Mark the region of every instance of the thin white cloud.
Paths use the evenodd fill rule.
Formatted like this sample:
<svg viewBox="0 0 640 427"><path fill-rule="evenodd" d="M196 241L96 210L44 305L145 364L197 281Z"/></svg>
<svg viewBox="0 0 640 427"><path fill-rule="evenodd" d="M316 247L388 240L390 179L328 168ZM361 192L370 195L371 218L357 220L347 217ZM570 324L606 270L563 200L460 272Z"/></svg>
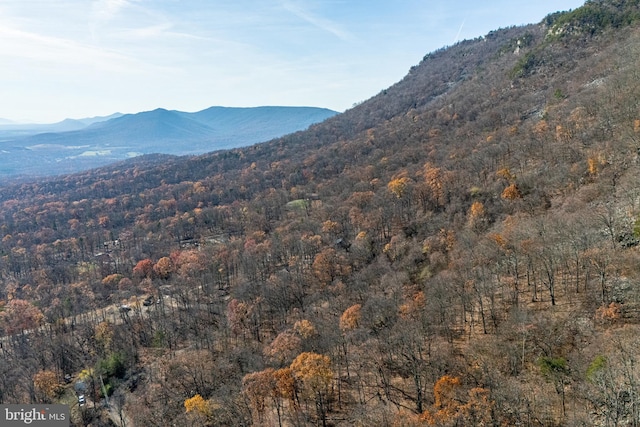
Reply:
<svg viewBox="0 0 640 427"><path fill-rule="evenodd" d="M48 65L54 67L67 66L90 67L102 70L131 73L144 69L148 70L150 66L132 57L113 51L63 38L48 36L9 27L0 22L0 56L16 58L35 61L41 65Z"/></svg>
<svg viewBox="0 0 640 427"><path fill-rule="evenodd" d="M127 29L115 31L112 35L125 39L132 39L130 38L139 39L137 38L145 39L154 38L166 35L173 27L172 23L167 22L141 27Z"/></svg>
<svg viewBox="0 0 640 427"><path fill-rule="evenodd" d="M302 4L302 2L293 0L284 0L282 3L282 7L289 12L317 28L333 35L344 41L351 41L354 39L353 35L339 26L339 25L332 21L324 18L313 13L309 10L310 8Z"/></svg>
<svg viewBox="0 0 640 427"><path fill-rule="evenodd" d="M124 41L143 40L149 40L163 38L169 38L199 41L213 41L213 39L207 36L183 32L175 30L175 24L168 22L167 22L141 27L115 30L111 33L111 37Z"/></svg>
<svg viewBox="0 0 640 427"><path fill-rule="evenodd" d="M108 21L112 19L125 7L131 3L127 0L97 0L92 3L92 10L93 18L98 21Z"/></svg>
<svg viewBox="0 0 640 427"><path fill-rule="evenodd" d="M173 27L173 23L162 13L151 8L145 7L141 5L135 0L97 0L92 3L92 9L89 23L89 27L94 41L101 41L114 35L120 35L125 34L130 37L147 39L164 33L169 29Z"/></svg>

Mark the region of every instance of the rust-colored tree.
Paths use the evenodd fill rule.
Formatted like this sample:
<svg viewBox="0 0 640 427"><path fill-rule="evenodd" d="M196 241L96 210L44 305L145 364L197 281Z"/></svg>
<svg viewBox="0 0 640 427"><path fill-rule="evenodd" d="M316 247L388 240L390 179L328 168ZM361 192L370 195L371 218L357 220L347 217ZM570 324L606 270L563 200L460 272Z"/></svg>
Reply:
<svg viewBox="0 0 640 427"><path fill-rule="evenodd" d="M211 406L209 402L203 398L199 393L190 398L184 400L184 404L185 410L189 417L191 418L194 425L206 425L206 422L211 418L212 414Z"/></svg>
<svg viewBox="0 0 640 427"><path fill-rule="evenodd" d="M361 304L355 304L346 309L343 313L340 318L340 329L343 331L349 331L358 328L362 315L362 308Z"/></svg>
<svg viewBox="0 0 640 427"><path fill-rule="evenodd" d="M317 417L321 420L323 427L327 427L327 413L329 410L329 403L333 373L331 366L331 359L327 356L310 352L305 352L296 357L290 367L292 373L304 397L315 401L316 411Z"/></svg>
<svg viewBox="0 0 640 427"><path fill-rule="evenodd" d="M43 401L50 402L60 394L62 390L58 377L53 371L48 370L44 370L36 373L33 378L34 387L38 395Z"/></svg>
<svg viewBox="0 0 640 427"><path fill-rule="evenodd" d="M310 321L306 319L302 319L295 322L293 328L294 331L301 337L305 339L310 338L317 334L316 328Z"/></svg>
<svg viewBox="0 0 640 427"><path fill-rule="evenodd" d="M460 378L448 375L444 375L434 384L434 402L433 409L424 411L420 417L430 425L447 426L470 425L490 425L492 420L492 413L493 403L490 398L488 389L476 387L469 390L465 395Z"/></svg>
<svg viewBox="0 0 640 427"><path fill-rule="evenodd" d="M320 281L322 285L330 285L335 279L350 273L351 269L345 257L332 248L327 248L315 256L313 264L313 270L316 276Z"/></svg>
<svg viewBox="0 0 640 427"><path fill-rule="evenodd" d="M275 336L277 337L268 345L264 349L264 355L277 364L282 365L291 361L301 350L301 339L293 330L287 330Z"/></svg>
<svg viewBox="0 0 640 427"><path fill-rule="evenodd" d="M469 227L476 231L483 231L485 228L488 222L486 210L483 204L479 201L475 201L471 206L468 213L468 221Z"/></svg>
<svg viewBox="0 0 640 427"><path fill-rule="evenodd" d="M159 277L163 279L168 279L174 271L174 266L171 258L167 257L161 257L153 267L154 273Z"/></svg>
<svg viewBox="0 0 640 427"><path fill-rule="evenodd" d="M283 418L284 403L288 401L292 409L297 406L295 400L296 393L295 388L295 381L290 369L286 368L275 370L270 367L265 370L248 374L244 376L242 381L243 387L243 392L247 398L257 420L259 424L264 425L270 424L265 416L267 411L267 400L270 398L276 411L279 426L283 426Z"/></svg>
<svg viewBox="0 0 640 427"><path fill-rule="evenodd" d="M409 319L417 319L421 317L424 313L424 309L426 305L426 297L423 291L418 291L413 295L404 303L399 306L399 313L402 318Z"/></svg>
<svg viewBox="0 0 640 427"><path fill-rule="evenodd" d="M109 289L115 289L118 284L123 277L121 274L110 274L102 279L101 283L103 285Z"/></svg>
<svg viewBox="0 0 640 427"><path fill-rule="evenodd" d="M510 184L510 185L506 187L503 191L501 195L502 198L506 200L514 200L522 198L522 195L516 184Z"/></svg>
<svg viewBox="0 0 640 427"><path fill-rule="evenodd" d="M461 382L459 378L448 375L444 375L434 384L434 401L433 410L428 410L423 413L423 418L431 425L444 423L457 418L460 402L459 393L460 395Z"/></svg>
<svg viewBox="0 0 640 427"><path fill-rule="evenodd" d="M255 339L260 341L260 331L256 311L257 311L256 304L252 302L248 302L240 301L236 299L232 299L227 306L227 318L229 326L232 332L236 337L240 336L244 338L251 336Z"/></svg>
<svg viewBox="0 0 640 427"><path fill-rule="evenodd" d="M621 304L616 302L612 302L608 305L603 305L599 307L596 311L596 319L606 321L613 323L621 320L622 312L621 308Z"/></svg>
<svg viewBox="0 0 640 427"><path fill-rule="evenodd" d="M20 299L12 299L5 307L4 311L0 313L0 326L1 324L7 334L14 334L37 328L44 322L44 314L36 307L27 301Z"/></svg>
<svg viewBox="0 0 640 427"><path fill-rule="evenodd" d="M153 270L154 265L151 259L143 259L138 262L135 266L132 271L134 276L140 279L150 277Z"/></svg>
<svg viewBox="0 0 640 427"><path fill-rule="evenodd" d="M405 176L400 176L402 177L397 177L391 180L387 185L388 190L398 199L402 199L407 193L411 179Z"/></svg>
<svg viewBox="0 0 640 427"><path fill-rule="evenodd" d="M418 192L417 192L423 211L438 209L442 207L445 203L445 189L446 173L440 168L431 163L426 163L421 172L422 181L418 186Z"/></svg>
<svg viewBox="0 0 640 427"><path fill-rule="evenodd" d="M113 326L107 321L103 321L96 325L94 332L94 337L96 342L96 346L101 356L107 355L111 351L112 347L113 340L114 334Z"/></svg>
<svg viewBox="0 0 640 427"><path fill-rule="evenodd" d="M276 387L276 380L273 374L274 372L273 368L269 368L262 371L249 373L243 377L242 382L243 391L248 400L251 407L255 413L258 423L260 424L264 423L264 418L266 407L265 400L273 391Z"/></svg>

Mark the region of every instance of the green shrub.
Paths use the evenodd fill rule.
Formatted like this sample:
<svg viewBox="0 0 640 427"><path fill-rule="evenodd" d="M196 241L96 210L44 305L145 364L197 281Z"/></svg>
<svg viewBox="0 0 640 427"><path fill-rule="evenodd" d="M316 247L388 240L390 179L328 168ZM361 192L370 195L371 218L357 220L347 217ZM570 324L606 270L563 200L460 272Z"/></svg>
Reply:
<svg viewBox="0 0 640 427"><path fill-rule="evenodd" d="M591 382L594 382L596 375L600 372L605 368L607 364L607 360L605 356L597 355L591 363L587 369L586 374L586 379Z"/></svg>
<svg viewBox="0 0 640 427"><path fill-rule="evenodd" d="M99 371L106 377L109 378L113 377L120 379L124 377L126 373L126 366L123 355L120 351L116 353L113 353L105 359L99 361L98 366Z"/></svg>

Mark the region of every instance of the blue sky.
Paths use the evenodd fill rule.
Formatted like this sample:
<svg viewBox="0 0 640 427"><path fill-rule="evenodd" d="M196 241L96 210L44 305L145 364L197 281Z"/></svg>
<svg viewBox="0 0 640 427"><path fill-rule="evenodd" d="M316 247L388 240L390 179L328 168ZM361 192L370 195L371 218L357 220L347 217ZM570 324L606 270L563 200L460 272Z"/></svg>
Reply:
<svg viewBox="0 0 640 427"><path fill-rule="evenodd" d="M366 0L0 0L0 118L22 121L47 122L111 114L115 112L132 113L159 108L196 111L215 105L240 107L266 105L318 106L342 111L400 80L426 54L460 40L478 37L501 27L539 22L547 13L578 8L584 0Z"/></svg>

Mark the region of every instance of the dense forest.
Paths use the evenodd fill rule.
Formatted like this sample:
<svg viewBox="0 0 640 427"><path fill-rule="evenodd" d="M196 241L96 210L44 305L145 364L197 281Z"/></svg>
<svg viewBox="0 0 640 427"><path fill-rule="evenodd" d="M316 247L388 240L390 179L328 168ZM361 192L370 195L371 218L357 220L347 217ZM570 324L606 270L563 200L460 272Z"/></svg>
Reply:
<svg viewBox="0 0 640 427"><path fill-rule="evenodd" d="M49 402L70 404L74 426L169 426L636 426L640 425L640 43L640 0L595 0L574 11L553 13L537 24L507 28L430 53L399 82L369 100L305 131L250 147L190 157L149 156L74 175L3 185L0 192L0 403ZM87 403L79 406L77 394L85 394Z"/></svg>

